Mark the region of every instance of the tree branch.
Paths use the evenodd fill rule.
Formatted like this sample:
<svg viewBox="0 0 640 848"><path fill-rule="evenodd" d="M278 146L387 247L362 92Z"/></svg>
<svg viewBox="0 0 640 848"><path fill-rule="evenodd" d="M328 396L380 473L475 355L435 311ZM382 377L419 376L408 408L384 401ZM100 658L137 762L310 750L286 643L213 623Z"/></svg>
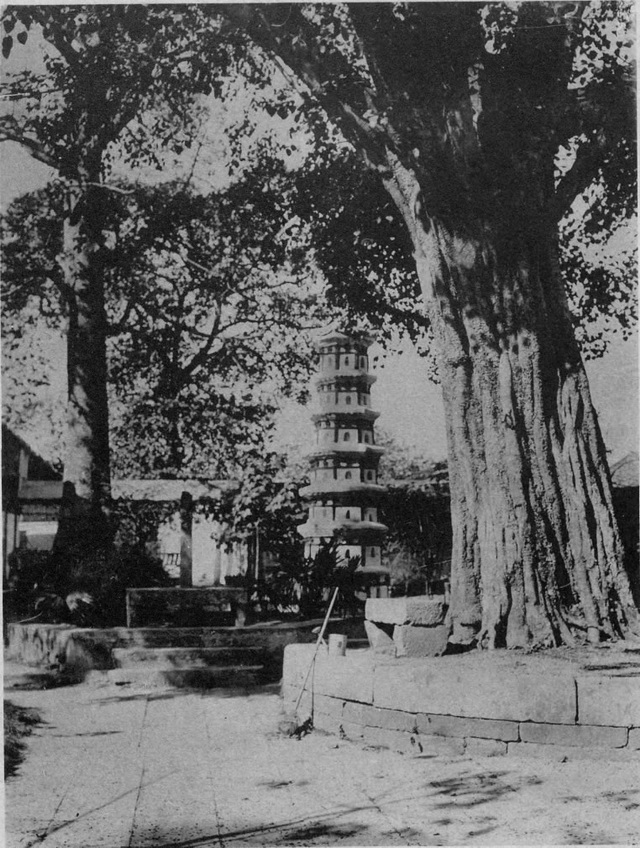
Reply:
<svg viewBox="0 0 640 848"><path fill-rule="evenodd" d="M59 164L55 156L50 153L47 149L43 142L34 137L27 136L26 132L12 116L4 116L0 118L0 142L7 141L15 142L25 147L35 159L57 170L59 168Z"/></svg>
<svg viewBox="0 0 640 848"><path fill-rule="evenodd" d="M602 145L597 141L591 141L582 145L579 149L572 167L561 179L557 187L549 211L552 222L558 223L569 209L574 200L591 184L596 177L605 157L605 152Z"/></svg>

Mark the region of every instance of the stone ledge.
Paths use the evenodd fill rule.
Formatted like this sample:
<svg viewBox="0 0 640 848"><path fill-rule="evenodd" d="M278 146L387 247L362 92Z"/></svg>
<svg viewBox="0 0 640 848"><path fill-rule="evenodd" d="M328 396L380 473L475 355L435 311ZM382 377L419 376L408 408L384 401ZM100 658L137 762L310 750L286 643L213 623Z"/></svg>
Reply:
<svg viewBox="0 0 640 848"><path fill-rule="evenodd" d="M322 651L308 685L314 689L314 698L329 698L316 706L321 724L351 736L415 755L416 743L425 750L462 751L478 756L508 754L529 757L544 756L554 759L640 759L640 722L633 721L634 693L640 693L640 678L635 667L627 671L628 660L624 659L625 676L612 677L598 667L580 665L584 658L569 661L559 656L544 657L512 652L479 653L423 659L391 658L372 651L348 650L346 657L333 657ZM283 691L285 698L297 697L302 680L309 666L314 646L296 645L286 649ZM603 708L606 689L623 699L617 705L608 701L609 713L628 720L627 725L617 725L611 716L606 723L586 723L584 711L577 712L578 701L594 710ZM329 703L334 716L323 714ZM411 735L416 742L406 742Z"/></svg>

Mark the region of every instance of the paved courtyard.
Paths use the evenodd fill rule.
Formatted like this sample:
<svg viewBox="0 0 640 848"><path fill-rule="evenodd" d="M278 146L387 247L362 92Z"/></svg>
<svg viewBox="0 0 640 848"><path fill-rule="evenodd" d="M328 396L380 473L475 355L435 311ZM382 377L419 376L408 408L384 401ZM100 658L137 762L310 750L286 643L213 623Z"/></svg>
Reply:
<svg viewBox="0 0 640 848"><path fill-rule="evenodd" d="M83 686L6 693L14 703L39 709L43 722L28 740L25 762L6 785L6 848L34 846L88 848L171 846L175 848L282 844L300 846L332 845L635 844L640 830L640 766L638 762L552 762L504 757L487 758L447 757L427 751L415 758L380 749L365 749L347 741L313 732L299 740L280 735L281 704L276 687L247 691L188 692L176 690L137 691L111 685L103 688Z"/></svg>

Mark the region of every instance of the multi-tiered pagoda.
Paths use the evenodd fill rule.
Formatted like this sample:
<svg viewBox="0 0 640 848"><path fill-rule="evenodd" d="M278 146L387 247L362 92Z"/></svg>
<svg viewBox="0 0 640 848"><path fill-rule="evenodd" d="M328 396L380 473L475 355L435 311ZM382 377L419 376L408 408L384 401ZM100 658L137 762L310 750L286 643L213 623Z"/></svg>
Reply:
<svg viewBox="0 0 640 848"><path fill-rule="evenodd" d="M316 430L316 448L311 454L311 484L300 492L310 503L308 521L298 528L305 541L305 556L314 557L324 542L336 537L339 541L337 561L358 558L361 570L371 577L370 584L377 585L388 583L388 570L382 566L381 549L387 527L378 521L378 504L384 489L378 483L378 465L383 449L375 445L374 422L379 414L371 409L370 388L377 378L369 373L368 348L373 340L365 336L352 337L339 332L330 332L321 337L317 344L319 355L319 375L316 381L320 411L313 416Z"/></svg>

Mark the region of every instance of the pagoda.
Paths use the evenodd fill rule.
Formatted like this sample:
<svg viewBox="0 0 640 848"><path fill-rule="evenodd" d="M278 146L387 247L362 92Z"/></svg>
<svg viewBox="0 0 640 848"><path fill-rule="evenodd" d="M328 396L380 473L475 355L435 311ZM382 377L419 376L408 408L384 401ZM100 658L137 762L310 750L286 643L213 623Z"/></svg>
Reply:
<svg viewBox="0 0 640 848"><path fill-rule="evenodd" d="M312 558L319 552L323 544L334 538L338 540L338 563L359 558L359 572L370 577L366 582L373 586L389 585L389 570L382 565L381 550L387 527L378 521L378 505L384 489L378 482L378 464L384 449L375 445L374 423L380 414L371 410L370 389L377 378L369 373L368 349L374 339L364 335L353 336L331 330L322 336L317 343L319 358L319 375L316 380L319 411L313 416L316 432L316 447L310 455L311 467L311 484L301 490L301 496L310 501L308 521L297 529L305 540L305 557Z"/></svg>

